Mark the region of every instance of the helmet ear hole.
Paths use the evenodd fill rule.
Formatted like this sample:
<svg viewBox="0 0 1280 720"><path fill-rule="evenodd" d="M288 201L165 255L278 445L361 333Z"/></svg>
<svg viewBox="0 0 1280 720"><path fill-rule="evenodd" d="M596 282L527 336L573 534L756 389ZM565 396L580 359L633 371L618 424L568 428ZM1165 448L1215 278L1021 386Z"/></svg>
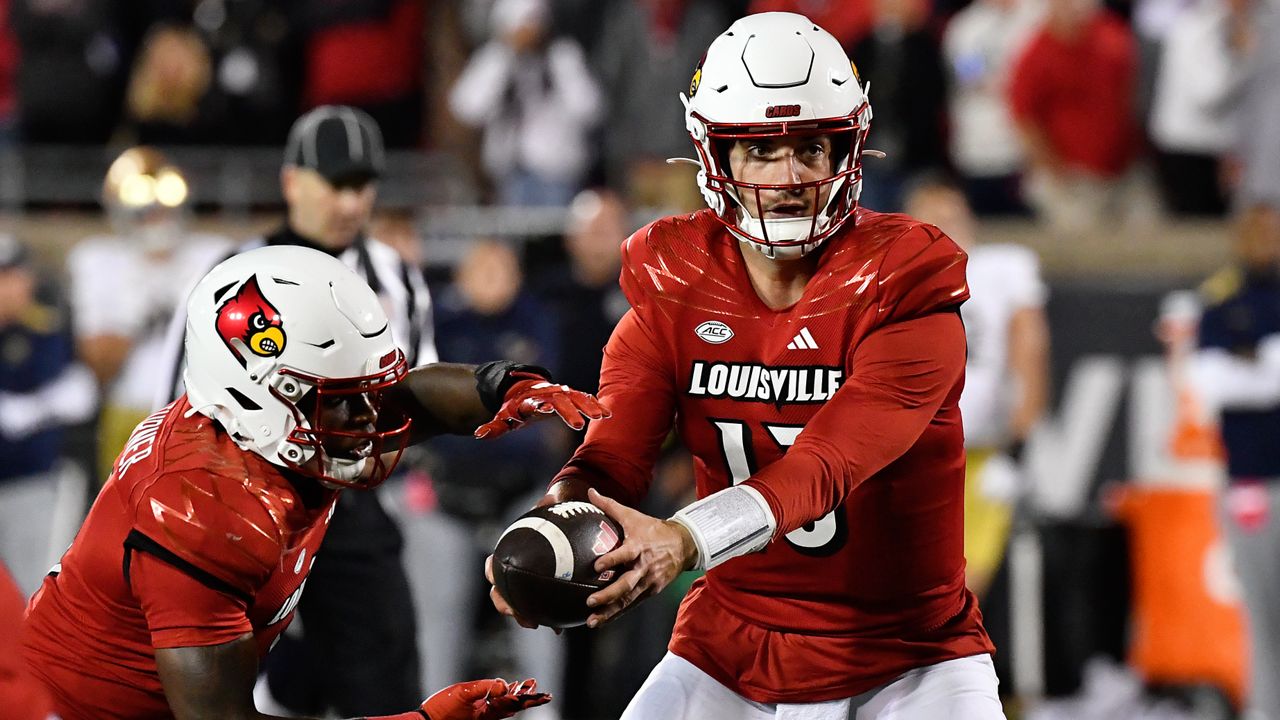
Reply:
<svg viewBox="0 0 1280 720"><path fill-rule="evenodd" d="M236 388L228 386L225 389L230 396L245 410L250 411L259 411L263 408L257 403Z"/></svg>

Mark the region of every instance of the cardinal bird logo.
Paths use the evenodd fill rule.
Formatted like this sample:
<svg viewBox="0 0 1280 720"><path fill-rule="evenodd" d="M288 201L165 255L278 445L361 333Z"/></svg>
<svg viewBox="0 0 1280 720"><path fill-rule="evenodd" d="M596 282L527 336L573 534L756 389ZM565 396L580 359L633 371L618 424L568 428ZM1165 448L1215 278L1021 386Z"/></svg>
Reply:
<svg viewBox="0 0 1280 720"><path fill-rule="evenodd" d="M239 340L252 354L263 357L279 357L286 345L286 337L279 312L262 294L256 276L252 276L235 295L227 299L218 309L216 327L221 337L234 354L244 362L240 349L232 341Z"/></svg>

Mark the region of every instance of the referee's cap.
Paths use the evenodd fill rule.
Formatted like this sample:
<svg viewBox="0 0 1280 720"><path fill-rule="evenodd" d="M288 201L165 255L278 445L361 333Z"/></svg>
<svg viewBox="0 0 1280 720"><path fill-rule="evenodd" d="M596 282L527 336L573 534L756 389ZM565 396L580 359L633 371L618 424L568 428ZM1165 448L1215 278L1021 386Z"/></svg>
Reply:
<svg viewBox="0 0 1280 720"><path fill-rule="evenodd" d="M376 122L366 113L356 108L345 106L326 105L313 109L295 121L290 131L284 158L284 165L308 168L316 171L332 184L361 184L381 176L385 168L385 152L381 132Z"/></svg>

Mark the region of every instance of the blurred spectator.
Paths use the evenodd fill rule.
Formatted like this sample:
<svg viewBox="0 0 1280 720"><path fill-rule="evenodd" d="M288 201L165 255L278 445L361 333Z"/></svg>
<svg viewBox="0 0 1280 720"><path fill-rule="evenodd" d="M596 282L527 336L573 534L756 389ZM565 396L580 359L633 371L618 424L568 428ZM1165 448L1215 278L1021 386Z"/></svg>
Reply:
<svg viewBox="0 0 1280 720"><path fill-rule="evenodd" d="M435 458L430 487L434 492L435 508L411 518L405 525L409 574L414 587L424 666L424 685L465 675L478 644L473 631L477 610L484 607L484 579L473 570L493 546L499 531L540 497L557 462L564 460L549 453L549 428L537 427L482 444L469 437L439 437L430 444ZM539 302L524 289L518 256L510 246L496 241L477 241L457 267L453 285L441 296L437 318L437 342L441 356L452 362L475 362L483 358L500 357L555 369L558 363L554 322ZM555 633L513 632L514 675L538 677L540 688L558 695L563 689L563 645ZM529 712L528 717L553 717L556 705Z"/></svg>
<svg viewBox="0 0 1280 720"><path fill-rule="evenodd" d="M853 48L852 59L862 80L872 86L869 96L876 113L867 142L869 147L885 152L886 158L863 162L864 181L860 204L876 211L896 212L901 210L903 186L918 172L940 169L945 162L943 121L946 109L946 82L938 40L926 25L929 18L927 0L875 0L876 19L872 32Z"/></svg>
<svg viewBox="0 0 1280 720"><path fill-rule="evenodd" d="M0 146L10 145L17 139L18 97L17 75L20 63L19 50L10 12L11 4L10 0L0 0Z"/></svg>
<svg viewBox="0 0 1280 720"><path fill-rule="evenodd" d="M732 19L721 2L714 0L614 0L601 31L593 63L608 99L604 139L606 177L610 186L622 190L631 206L693 210L704 206L690 166L666 164L665 159L689 155L689 141L682 108L675 100L681 91L688 92L687 78L691 78L707 45Z"/></svg>
<svg viewBox="0 0 1280 720"><path fill-rule="evenodd" d="M0 707L5 707L6 717L12 720L51 720L52 702L44 688L29 672L24 659L18 652L20 639L24 626L25 595L21 592L0 561Z"/></svg>
<svg viewBox="0 0 1280 720"><path fill-rule="evenodd" d="M157 125L181 127L191 126L197 119L202 101L209 89L212 78L211 55L199 35L190 29L175 27L159 27L149 34L134 65L129 83L126 102L128 115L133 121L142 125ZM143 138L149 142L156 138Z"/></svg>
<svg viewBox="0 0 1280 720"><path fill-rule="evenodd" d="M10 17L20 48L21 61L18 65L19 114L22 135L25 142L62 143L104 143L111 134L117 122L127 69L128 55L117 14L118 3L98 0L10 0Z"/></svg>
<svg viewBox="0 0 1280 720"><path fill-rule="evenodd" d="M912 187L907 197L906 212L914 218L937 225L969 253L967 271L971 297L961 308L968 345L964 391L960 400L967 451L965 521L966 580L971 590L983 600L1004 557L1014 507L1020 488L1022 444L1047 410L1049 378L1049 340L1045 306L1047 289L1040 276L1038 259L1033 251L1015 244L977 244L977 223L961 191L943 180L927 179Z"/></svg>
<svg viewBox="0 0 1280 720"><path fill-rule="evenodd" d="M1280 207L1280 124L1277 120L1280 116L1280 6L1269 0L1252 0L1249 13L1250 21L1238 29L1237 45L1245 49L1246 66L1238 114L1238 138L1235 148L1240 166L1240 174L1237 199L1240 204L1265 203L1272 207Z"/></svg>
<svg viewBox="0 0 1280 720"><path fill-rule="evenodd" d="M559 322L559 365L556 369L557 379L573 387L593 392L597 389L603 349L618 321L629 307L618 283L621 262L620 247L634 228L625 205L617 194L606 189L579 192L570 206L568 224L564 240L569 263L539 277L537 291Z"/></svg>
<svg viewBox="0 0 1280 720"><path fill-rule="evenodd" d="M190 190L182 170L153 148L137 147L125 151L111 165L104 180L102 201L115 235L89 238L77 244L67 256L77 353L93 372L105 396L99 427L98 470L103 479L137 423L150 414L158 380L168 370L162 349L168 324L190 285L229 250L229 243L223 238L189 232L187 228Z"/></svg>
<svg viewBox="0 0 1280 720"><path fill-rule="evenodd" d="M65 311L51 286L41 283L27 261L27 250L11 235L0 235L0 559L9 565L25 595L31 594L72 538L82 518L87 489L82 474L60 461L63 453L63 427L88 420L96 404L96 389L90 372L75 362Z"/></svg>
<svg viewBox="0 0 1280 720"><path fill-rule="evenodd" d="M460 121L484 129L483 162L500 204L520 206L566 206L580 187L593 159L588 134L601 114L601 95L580 46L572 39L551 34L549 7L545 0L497 0L492 9L492 39L476 51L450 91L450 106Z"/></svg>
<svg viewBox="0 0 1280 720"><path fill-rule="evenodd" d="M1157 171L1165 203L1172 212L1182 215L1220 215L1226 211L1226 196L1221 182L1220 159L1229 151L1233 138L1231 103L1239 88L1241 57L1249 19L1248 0L1201 0L1175 17L1166 35L1156 76L1149 134L1157 151Z"/></svg>
<svg viewBox="0 0 1280 720"><path fill-rule="evenodd" d="M1236 264L1212 277L1202 288L1205 304L1199 327L1199 350L1193 358L1190 375L1196 392L1217 417L1226 454L1229 483L1223 498L1222 515L1248 618L1250 678L1245 717L1280 718L1280 568L1275 561L1280 539L1280 450L1275 438L1280 437L1280 205L1254 204L1242 210L1236 230Z"/></svg>
<svg viewBox="0 0 1280 720"><path fill-rule="evenodd" d="M981 215L1018 213L1024 210L1018 187L1024 156L1008 106L1008 85L1013 62L1042 20L1045 0L977 0L951 18L945 30L942 47L949 73L950 102L949 115L951 128L950 157L955 168L963 176L965 193L974 211Z"/></svg>
<svg viewBox="0 0 1280 720"><path fill-rule="evenodd" d="M423 130L424 40L426 29L426 0L329 0L325 2L302 2L293 4L294 11L290 18L291 27L302 36L304 68L303 108L312 108L325 105L345 105L358 107L368 113L380 126L387 145L391 147L415 147L421 142Z"/></svg>
<svg viewBox="0 0 1280 720"><path fill-rule="evenodd" d="M804 15L838 39L848 53L872 30L874 5L873 0L752 0L748 12L753 14L763 12L789 12Z"/></svg>
<svg viewBox="0 0 1280 720"><path fill-rule="evenodd" d="M290 24L285 5L274 0L201 0L191 3L173 3L155 8L155 0L134 21L147 27L132 69L127 97L125 129L131 142L150 144L276 144L282 142L297 109L302 65L296 29Z"/></svg>
<svg viewBox="0 0 1280 720"><path fill-rule="evenodd" d="M1049 0L1047 19L1015 63L1010 90L1012 109L1029 162L1023 197L1059 231L1082 232L1096 225L1109 210L1113 215L1127 199L1121 191L1139 148L1140 135L1137 128L1134 105L1137 58L1133 35L1122 20L1100 7L1099 0Z"/></svg>

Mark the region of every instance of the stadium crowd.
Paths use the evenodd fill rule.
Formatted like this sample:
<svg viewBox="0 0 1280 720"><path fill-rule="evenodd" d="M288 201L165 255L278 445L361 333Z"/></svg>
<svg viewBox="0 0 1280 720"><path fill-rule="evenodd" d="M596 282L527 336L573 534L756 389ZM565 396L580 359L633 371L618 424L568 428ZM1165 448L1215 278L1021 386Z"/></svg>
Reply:
<svg viewBox="0 0 1280 720"><path fill-rule="evenodd" d="M965 392L967 585L982 601L1009 717L1280 717L1279 544L1280 398L1280 6L1275 0L188 0L0 0L0 154L54 145L105 158L101 197L13 209L10 213L93 215L94 236L63 238L64 254L12 233L0 234L0 558L22 596L30 597L67 546L136 424L175 396L185 293L215 263L256 244L297 244L329 251L368 279L417 362L482 363L497 357L549 369L560 383L595 393L605 343L630 306L618 283L622 241L652 216L704 208L694 166L667 161L694 153L680 100L709 44L736 19L758 12L800 12L833 34L849 57L874 111L860 205L934 223L968 252L971 299L961 310L969 343ZM1118 632L1042 661L1040 682L1018 677L1019 603L1043 606L1042 626L1056 626L1054 599L1023 596L1012 543L1044 528L1031 496L1054 436L1046 432L1066 369L1050 365L1063 331L1052 323L1053 284L1034 251L1017 242L985 243L984 228L1007 221L1064 245L1182 221L1231 247L1229 265L1179 279L1189 288L1137 322L1146 334L1160 321L1170 454L1184 462L1203 460L1211 544L1223 537L1239 577L1231 658L1211 667L1168 667L1136 652ZM529 507L583 439L583 433L548 423L480 446L465 437L438 438L408 451L397 474L351 514L361 529L326 540L357 569L313 579L308 596L392 593L378 632L417 639L415 648L345 642L317 598L300 608L302 632L287 633L254 693L263 712L370 714L471 676L535 677L557 700L521 715L539 720L617 718L665 652L678 605L697 574L687 573L652 600L602 629L526 632L491 610L480 568L502 529ZM468 176L445 180L477 187L480 212L558 210L559 233L471 235L457 252L420 237L418 220L440 206L378 209L378 191L396 183L385 154L451 156ZM259 239L221 232L217 206L193 201L194 173L173 160L190 147L238 150L280 148L282 201L254 200L285 220ZM691 458L674 437L663 448L643 511L664 518L694 499ZM334 680L341 658L311 668L299 659L306 642L360 658L395 651L417 656L352 688ZM1122 706L1100 673L1137 673L1144 691L1173 692L1176 708L1142 698ZM1148 618L1137 535L1120 614ZM1112 502L1091 475L1088 522L1135 513L1133 496ZM0 709L12 631L0 617ZM1085 665L1094 651L1112 650L1131 670ZM1223 701L1209 710L1188 693L1205 689ZM0 611L19 604L1 582ZM1173 339L1170 323L1185 320L1190 330Z"/></svg>

